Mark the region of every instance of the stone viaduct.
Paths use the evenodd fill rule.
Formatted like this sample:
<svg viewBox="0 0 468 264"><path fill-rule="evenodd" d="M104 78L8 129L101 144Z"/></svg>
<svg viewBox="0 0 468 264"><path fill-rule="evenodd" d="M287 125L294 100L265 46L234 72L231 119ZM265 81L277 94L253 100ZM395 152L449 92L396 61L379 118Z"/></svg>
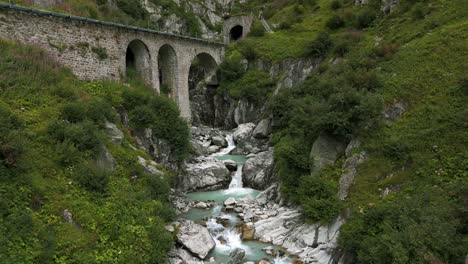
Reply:
<svg viewBox="0 0 468 264"><path fill-rule="evenodd" d="M168 87L171 92L171 96L178 104L183 117L190 121L191 116L189 98L189 74L191 65L196 61L197 65L203 67L206 78L212 76L223 59L225 44L149 30L145 29L61 14L5 4L0 4L0 38L18 41L22 43L39 46L45 49L60 63L70 68L77 77L87 80L108 79L119 79L126 75L127 70L131 67L135 68L158 94L162 85Z"/></svg>

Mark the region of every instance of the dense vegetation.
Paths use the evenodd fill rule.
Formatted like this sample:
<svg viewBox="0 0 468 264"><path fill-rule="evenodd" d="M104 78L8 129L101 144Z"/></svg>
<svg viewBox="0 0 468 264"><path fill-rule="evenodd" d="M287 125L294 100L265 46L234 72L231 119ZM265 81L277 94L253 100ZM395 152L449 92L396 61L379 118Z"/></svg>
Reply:
<svg viewBox="0 0 468 264"><path fill-rule="evenodd" d="M2 263L165 263L166 253L172 245L173 236L164 229L165 223L172 220L175 215L168 203L168 197L171 173L160 166L165 176L148 174L137 161L138 155L149 160L148 154L133 147L135 143L130 131L145 127L153 128L157 136L169 144L174 161L185 157L188 151L188 127L179 117L177 107L167 98L152 95L151 90L138 78L129 79L129 86L111 82L85 82L77 80L69 70L62 68L42 51L36 48L0 40L0 258ZM105 134L104 121L115 122L126 135L120 144L112 143ZM130 127L124 127L115 109L130 112ZM139 107L150 113L146 120L141 119ZM115 162L114 167L105 157L106 152L111 154Z"/></svg>
<svg viewBox="0 0 468 264"><path fill-rule="evenodd" d="M242 90L243 86L234 85L254 71L259 60L274 63L284 59L301 57L320 59L321 63L302 85L280 91L278 95L271 97L271 88L263 88L260 81L247 86L265 102L273 115L275 132L273 138L276 165L282 181L283 194L303 207L306 219L311 222L329 222L339 214L350 209L351 215L342 229L339 243L357 263L463 263L468 245L467 231L468 169L466 161L468 140L466 118L468 101L466 67L467 12L461 0L400 1L400 5L389 14L382 14L380 1L370 1L367 5L357 6L351 0L319 1L251 1L236 8L241 12L245 10L263 11L263 15L275 28L275 33L255 33L229 47L226 59L220 69L221 87L237 98L249 99L249 94ZM312 144L322 132L345 142L357 137L362 145L354 152L365 151L370 159L360 166L348 199L340 202L336 196L339 176L343 173L343 159L323 169L319 175L310 176L312 163L309 157ZM391 108L396 102L405 107L405 114L395 121L383 120L382 111Z"/></svg>

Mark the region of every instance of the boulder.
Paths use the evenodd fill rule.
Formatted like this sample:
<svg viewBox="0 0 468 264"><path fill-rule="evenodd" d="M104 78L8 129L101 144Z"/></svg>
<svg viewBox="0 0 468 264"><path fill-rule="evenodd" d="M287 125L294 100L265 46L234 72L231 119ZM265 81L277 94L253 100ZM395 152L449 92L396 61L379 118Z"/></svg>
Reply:
<svg viewBox="0 0 468 264"><path fill-rule="evenodd" d="M209 190L214 190L227 188L231 179L230 172L226 167L222 161L217 160L213 158L206 158L203 160L198 159L195 163L186 164L185 171L187 172L180 176L179 181L179 187L184 190L188 191Z"/></svg>
<svg viewBox="0 0 468 264"><path fill-rule="evenodd" d="M354 178L357 173L357 168L360 164L364 163L367 159L367 155L365 151L361 151L363 152L358 153L347 159L343 165L344 170L345 168L345 174L344 172L341 176L340 175L338 196L340 200L344 200L347 198L349 189L353 183L354 182Z"/></svg>
<svg viewBox="0 0 468 264"><path fill-rule="evenodd" d="M220 147L227 147L228 145L228 144L226 140L223 136L219 135L218 135L211 137L212 143L213 144Z"/></svg>
<svg viewBox="0 0 468 264"><path fill-rule="evenodd" d="M252 240L256 237L254 237L255 231L255 227L253 223L249 222L250 223L244 223L242 226L242 240Z"/></svg>
<svg viewBox="0 0 468 264"><path fill-rule="evenodd" d="M247 123L243 124L240 124L235 130L233 134L233 139L237 142L242 142L247 140L251 135L255 127L255 124L253 123Z"/></svg>
<svg viewBox="0 0 468 264"><path fill-rule="evenodd" d="M224 205L227 206L231 206L235 204L236 203L236 199L232 197L229 197L226 201L225 199Z"/></svg>
<svg viewBox="0 0 468 264"><path fill-rule="evenodd" d="M242 260L244 259L246 253L243 249L237 248L235 250L230 253L229 258L230 258L227 264L242 264Z"/></svg>
<svg viewBox="0 0 468 264"><path fill-rule="evenodd" d="M271 120L269 119L264 119L259 122L259 123L255 128L253 132L253 137L259 139L263 139L268 137L271 132Z"/></svg>
<svg viewBox="0 0 468 264"><path fill-rule="evenodd" d="M182 221L180 226L179 231L176 236L178 242L182 244L186 249L196 256L201 259L205 259L208 254L215 246L215 241L211 236L207 228L195 223L192 221Z"/></svg>
<svg viewBox="0 0 468 264"><path fill-rule="evenodd" d="M147 160L140 156L138 156L138 162L144 169L147 173L156 175L161 176L162 176L164 175L165 174L158 169L157 168L157 163L153 161L145 161Z"/></svg>
<svg viewBox="0 0 468 264"><path fill-rule="evenodd" d="M105 146L103 146L96 160L96 163L99 168L104 170L107 171L113 171L117 166L115 160L112 155L109 151Z"/></svg>
<svg viewBox="0 0 468 264"><path fill-rule="evenodd" d="M382 114L384 118L385 119L389 121L394 121L401 117L404 113L406 110L406 106L404 102L396 101L394 103L386 107L385 108Z"/></svg>
<svg viewBox="0 0 468 264"><path fill-rule="evenodd" d="M231 171L235 171L237 170L237 166L238 166L236 162L232 160L224 160L223 163L225 164L226 168L230 170Z"/></svg>
<svg viewBox="0 0 468 264"><path fill-rule="evenodd" d="M311 174L316 175L320 170L324 166L328 164L334 163L338 158L344 154L346 146L342 141L326 133L321 133L314 143L311 150L310 157L312 165Z"/></svg>
<svg viewBox="0 0 468 264"><path fill-rule="evenodd" d="M112 142L119 145L121 144L124 137L124 133L120 130L117 127L114 123L111 123L106 121L105 124L105 130L107 135L111 141Z"/></svg>
<svg viewBox="0 0 468 264"><path fill-rule="evenodd" d="M186 263L195 264L203 264L204 262L197 258L193 256L186 250L182 248L175 248L175 247L169 251L168 255L167 264L188 264Z"/></svg>
<svg viewBox="0 0 468 264"><path fill-rule="evenodd" d="M267 188L271 184L270 180L273 170L274 161L273 160L273 152L270 148L270 150L263 152L259 153L254 157L249 159L244 163L243 170L243 179L245 186L251 187L251 188L263 190Z"/></svg>
<svg viewBox="0 0 468 264"><path fill-rule="evenodd" d="M258 264L272 264L268 261L263 259L259 261Z"/></svg>

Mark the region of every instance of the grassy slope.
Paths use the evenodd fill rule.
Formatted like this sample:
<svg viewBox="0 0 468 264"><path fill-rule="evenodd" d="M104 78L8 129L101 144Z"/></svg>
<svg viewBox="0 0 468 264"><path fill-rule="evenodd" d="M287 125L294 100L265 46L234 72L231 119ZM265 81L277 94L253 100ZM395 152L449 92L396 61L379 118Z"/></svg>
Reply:
<svg viewBox="0 0 468 264"><path fill-rule="evenodd" d="M3 110L12 112L22 124L8 136L19 139L17 144L0 140L0 214L0 263L147 263L152 258L154 263L163 263L165 252L171 244L172 238L164 229L164 222L170 218L171 213L164 204L167 198L163 192L158 200L148 194L148 180L151 176L143 174L141 168L136 162L138 155L149 158L146 153L130 148L134 141L124 128L126 136L121 146L109 142L102 129L97 132L98 140L105 143L119 165L109 177L107 188L102 192L91 191L80 185L81 173L75 173L80 167L94 159L88 151L78 151L74 148L62 149L66 144L55 141L48 132L50 125L60 119L62 106L76 102L83 104L93 100L103 99L119 106L123 101L122 94L124 90L132 89L116 83L104 82L91 83L79 81L67 70L60 67L43 52L33 47L24 47L15 43L0 41L0 105ZM7 153L10 145L21 150L16 165L4 166L3 153ZM62 213L67 208L73 215L74 225L62 221ZM63 165L64 157L72 160ZM152 97L151 91L140 91Z"/></svg>
<svg viewBox="0 0 468 264"><path fill-rule="evenodd" d="M349 50L344 57L345 62L370 62L380 84L376 91L384 100L385 105L390 106L396 101L403 102L407 111L395 122L382 121L379 127L361 136L363 144L360 149L370 153L370 160L360 167L349 197L343 206L351 209L354 216L345 228L345 241L339 241L363 263L380 263L385 260L389 263L427 262L458 263L463 261L467 240L465 220L468 183L467 164L468 153L467 114L468 97L467 90L468 51L466 47L468 32L468 15L465 1L434 0L421 2L412 5L405 1L391 14L377 19L372 26L359 32L361 36L359 43L350 43ZM306 7L302 21L285 30L280 30L262 37L252 37L235 44L232 51L248 45L254 49L257 57L275 62L286 58L303 56L309 43L319 31L328 30L336 46L342 34L354 27L351 18L363 8L353 6L350 1L335 11L329 8L330 1L316 1L319 7ZM293 18L293 0L269 19L270 24ZM338 14L345 18L347 24L343 29L327 30L324 26L331 14ZM336 67L328 63L329 59L335 57L331 49L322 62L320 78ZM381 47L386 47L385 57L375 61L373 56L378 39ZM324 173L323 177L336 177L341 161L335 167ZM382 192L387 188L393 191L383 199ZM385 220L372 219L380 213ZM306 152L298 155L306 156Z"/></svg>

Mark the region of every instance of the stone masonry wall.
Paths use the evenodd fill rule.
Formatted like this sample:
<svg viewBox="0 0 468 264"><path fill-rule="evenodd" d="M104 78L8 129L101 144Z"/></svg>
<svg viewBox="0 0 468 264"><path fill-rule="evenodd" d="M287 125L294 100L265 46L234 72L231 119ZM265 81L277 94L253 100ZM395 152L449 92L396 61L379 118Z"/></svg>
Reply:
<svg viewBox="0 0 468 264"><path fill-rule="evenodd" d="M149 32L137 29L131 29L93 22L78 18L60 17L50 15L43 13L39 14L28 10L23 11L0 7L0 38L16 41L27 44L38 46L46 50L61 64L70 68L77 77L87 80L108 79L120 79L126 71L126 52L130 42L134 40L141 40L146 46L149 59L146 65L137 67L147 67L147 80L156 92L159 92L158 61L159 48L165 44L171 46L176 54L176 73L173 81L176 87L175 98L180 108L182 116L189 120L191 116L190 111L188 87L189 69L193 60L198 54L205 53L213 57L218 64L222 61L224 54L224 46L220 44L171 35Z"/></svg>

